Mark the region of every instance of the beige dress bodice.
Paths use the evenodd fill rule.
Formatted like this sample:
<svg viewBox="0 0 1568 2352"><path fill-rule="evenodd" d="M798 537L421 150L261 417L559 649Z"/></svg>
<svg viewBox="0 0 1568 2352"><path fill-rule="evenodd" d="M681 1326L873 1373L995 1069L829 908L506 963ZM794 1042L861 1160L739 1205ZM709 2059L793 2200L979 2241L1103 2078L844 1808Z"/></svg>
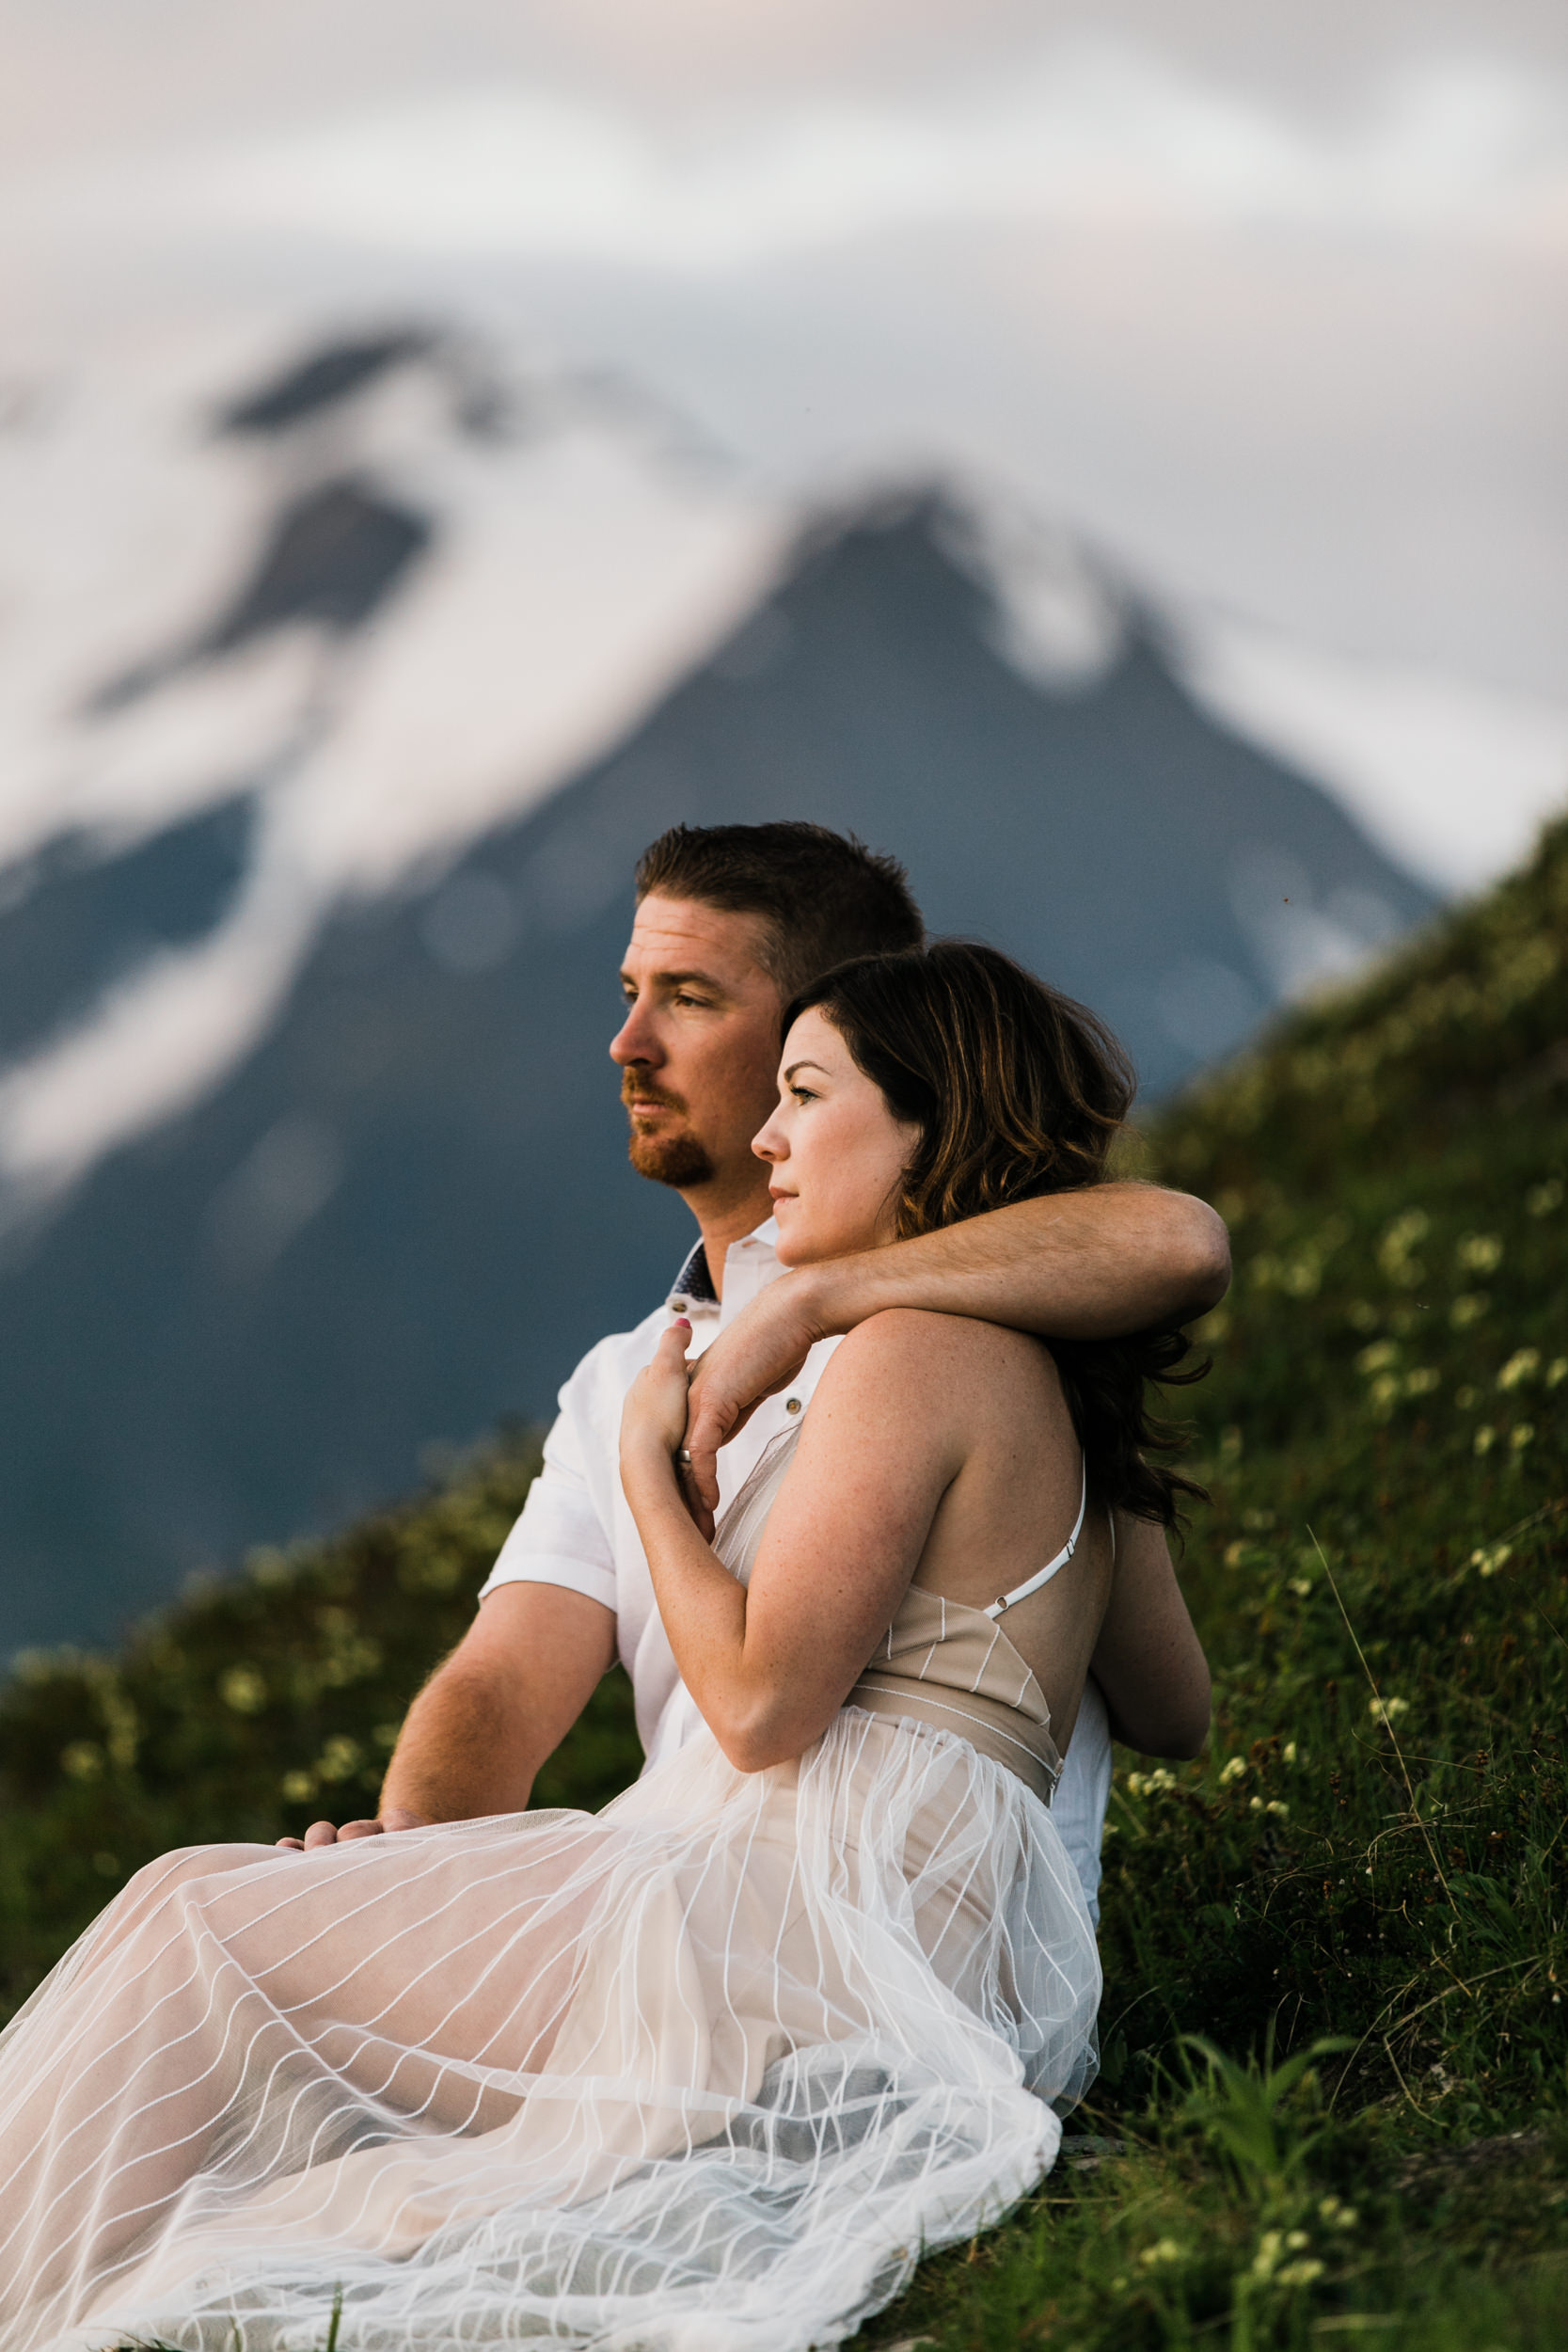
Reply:
<svg viewBox="0 0 1568 2352"><path fill-rule="evenodd" d="M911 1585L874 1657L848 1694L847 1704L876 1714L909 1718L961 1736L979 1751L1015 1772L1044 1804L1051 1804L1061 1771L1061 1759L1051 1734L1050 1711L1037 1678L1001 1627L982 1611Z"/></svg>
<svg viewBox="0 0 1568 2352"><path fill-rule="evenodd" d="M1063 1763L1051 1733L1050 1710L1037 1679L998 1622L1006 1611L1041 1587L1071 1558L1082 1532L1087 1502L1086 1468L1078 1518L1069 1541L1043 1567L987 1609L958 1602L913 1584L908 1589L884 1637L845 1702L875 1715L908 1719L963 1737L980 1753L1009 1769L1046 1804L1052 1803ZM734 1574L748 1583L772 1502L791 1464L799 1425L773 1441L724 1516L715 1547Z"/></svg>

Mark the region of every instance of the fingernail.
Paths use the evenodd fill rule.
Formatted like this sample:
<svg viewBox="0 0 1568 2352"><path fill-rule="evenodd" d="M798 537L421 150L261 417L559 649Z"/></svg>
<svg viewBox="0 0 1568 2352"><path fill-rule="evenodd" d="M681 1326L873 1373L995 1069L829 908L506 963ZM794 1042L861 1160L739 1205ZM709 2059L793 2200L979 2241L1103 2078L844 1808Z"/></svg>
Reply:
<svg viewBox="0 0 1568 2352"><path fill-rule="evenodd" d="M689 1331L692 1327L689 1320L684 1317L676 1317L672 1327Z"/></svg>

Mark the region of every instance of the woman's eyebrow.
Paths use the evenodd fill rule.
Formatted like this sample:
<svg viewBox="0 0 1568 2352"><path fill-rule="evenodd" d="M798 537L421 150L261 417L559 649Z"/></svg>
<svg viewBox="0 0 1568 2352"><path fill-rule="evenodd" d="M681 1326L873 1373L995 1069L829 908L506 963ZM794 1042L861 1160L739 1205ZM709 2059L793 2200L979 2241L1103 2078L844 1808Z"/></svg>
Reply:
<svg viewBox="0 0 1568 2352"><path fill-rule="evenodd" d="M832 1074L825 1067L808 1058L802 1058L794 1062L784 1069L782 1074L785 1083L791 1082L798 1071L804 1069L813 1069L824 1075Z"/></svg>

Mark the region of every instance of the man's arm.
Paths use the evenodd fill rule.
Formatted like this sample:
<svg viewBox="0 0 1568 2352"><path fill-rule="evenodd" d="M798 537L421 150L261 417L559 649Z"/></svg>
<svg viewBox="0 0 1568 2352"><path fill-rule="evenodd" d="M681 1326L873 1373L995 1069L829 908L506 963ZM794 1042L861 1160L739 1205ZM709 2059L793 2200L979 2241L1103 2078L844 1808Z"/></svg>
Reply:
<svg viewBox="0 0 1568 2352"><path fill-rule="evenodd" d="M756 1404L792 1379L814 1343L850 1329L885 1308L911 1308L958 1314L1060 1339L1109 1338L1191 1320L1218 1303L1229 1281L1229 1245L1224 1222L1206 1202L1150 1185L1121 1182L1016 1204L918 1238L795 1271L768 1286L706 1350L692 1377L688 1440L696 1489L710 1510L717 1505L716 1449L736 1432Z"/></svg>
<svg viewBox="0 0 1568 2352"><path fill-rule="evenodd" d="M381 1807L411 1810L429 1821L453 1820L526 1808L535 1775L577 1721L614 1657L615 1615L601 1604L558 1585L515 1582L497 1589L484 1602L464 1640L430 1678L406 1718L384 1782Z"/></svg>
<svg viewBox="0 0 1568 2352"><path fill-rule="evenodd" d="M405 1719L383 1784L377 1819L343 1824L314 1823L303 1840L277 1841L305 1849L397 1829L524 1809L538 1771L574 1724L614 1656L615 1614L602 1604L558 1585L518 1581L500 1586L483 1602L468 1633L430 1677Z"/></svg>

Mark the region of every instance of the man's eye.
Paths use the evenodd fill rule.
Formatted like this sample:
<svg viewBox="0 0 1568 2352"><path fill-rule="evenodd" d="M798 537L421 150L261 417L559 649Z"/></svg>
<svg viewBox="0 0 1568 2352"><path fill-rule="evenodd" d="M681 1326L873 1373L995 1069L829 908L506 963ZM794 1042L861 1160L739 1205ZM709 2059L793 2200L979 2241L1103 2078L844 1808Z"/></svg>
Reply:
<svg viewBox="0 0 1568 2352"><path fill-rule="evenodd" d="M688 992L676 992L673 1000L677 1005L692 1007L700 1009L708 1009L710 1000L692 994Z"/></svg>

